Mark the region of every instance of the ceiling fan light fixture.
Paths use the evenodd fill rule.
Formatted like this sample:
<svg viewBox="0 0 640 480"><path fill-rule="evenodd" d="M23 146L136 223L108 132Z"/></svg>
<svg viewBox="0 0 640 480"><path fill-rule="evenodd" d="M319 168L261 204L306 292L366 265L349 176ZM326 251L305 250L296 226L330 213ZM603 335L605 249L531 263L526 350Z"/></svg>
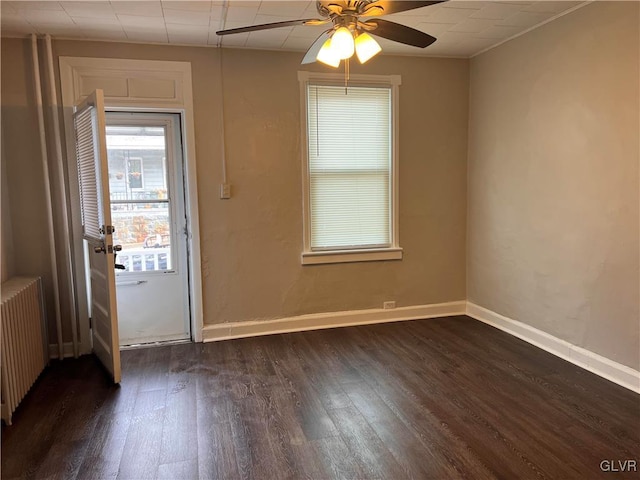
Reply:
<svg viewBox="0 0 640 480"><path fill-rule="evenodd" d="M331 39L331 49L336 52L340 59L347 59L354 55L355 48L355 44L353 35L349 28L342 26L336 30Z"/></svg>
<svg viewBox="0 0 640 480"><path fill-rule="evenodd" d="M332 67L336 68L339 66L341 59L337 51L333 48L332 42L332 38L328 38L324 43L317 55L316 60Z"/></svg>
<svg viewBox="0 0 640 480"><path fill-rule="evenodd" d="M357 57L361 64L363 64L376 55L381 52L382 48L375 39L366 32L362 32L356 37L355 42L355 49Z"/></svg>
<svg viewBox="0 0 640 480"><path fill-rule="evenodd" d="M381 52L381 47L366 31L371 31L373 36L423 49L435 42L437 38L414 28L378 17L408 11L448 1L445 0L315 0L316 8L321 18L312 18L289 20L229 29L217 30L216 34L220 36L304 25L312 26L332 24L330 28L319 35L306 52L301 63L305 65L316 61L324 63L335 68L339 66L341 59L345 60L345 74L348 79L349 58L356 55L362 64Z"/></svg>

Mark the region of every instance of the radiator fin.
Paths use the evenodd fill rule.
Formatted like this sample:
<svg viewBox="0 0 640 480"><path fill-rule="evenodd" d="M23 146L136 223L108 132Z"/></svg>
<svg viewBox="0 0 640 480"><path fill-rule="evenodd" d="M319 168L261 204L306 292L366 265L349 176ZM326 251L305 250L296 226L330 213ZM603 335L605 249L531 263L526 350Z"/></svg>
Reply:
<svg viewBox="0 0 640 480"><path fill-rule="evenodd" d="M37 277L17 277L2 284L2 292L1 313L2 319L1 336L1 417L10 426L13 413L45 367L47 362L44 323L44 308L41 279Z"/></svg>

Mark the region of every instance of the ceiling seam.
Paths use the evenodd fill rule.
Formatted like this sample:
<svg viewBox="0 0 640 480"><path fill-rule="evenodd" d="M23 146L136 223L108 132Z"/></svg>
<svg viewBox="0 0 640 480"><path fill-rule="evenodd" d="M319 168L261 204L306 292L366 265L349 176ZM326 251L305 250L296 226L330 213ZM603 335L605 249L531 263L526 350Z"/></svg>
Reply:
<svg viewBox="0 0 640 480"><path fill-rule="evenodd" d="M218 32L225 29L228 11L229 3L228 5L228 0L223 0L221 19L220 20ZM222 46L223 37L218 35L217 36L217 40L216 44L217 48L221 48Z"/></svg>
<svg viewBox="0 0 640 480"><path fill-rule="evenodd" d="M561 17L573 12L587 5L595 2L597 0L588 0L577 5L543 21L516 34L482 50L478 52L468 56L467 58L471 59L489 51L530 32Z"/></svg>

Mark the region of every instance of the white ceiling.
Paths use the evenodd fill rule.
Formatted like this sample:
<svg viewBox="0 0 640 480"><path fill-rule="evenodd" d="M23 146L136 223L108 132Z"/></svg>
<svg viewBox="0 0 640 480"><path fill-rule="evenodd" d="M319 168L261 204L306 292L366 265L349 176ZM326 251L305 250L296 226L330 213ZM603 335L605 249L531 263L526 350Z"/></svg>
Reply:
<svg viewBox="0 0 640 480"><path fill-rule="evenodd" d="M1 36L23 36L28 33L49 34L55 38L87 39L204 46L217 46L222 39L222 46L297 51L304 52L327 27L297 26L219 37L214 32L221 29L304 18L318 18L315 1L288 0L166 1L153 0L139 1L2 1L0 3ZM411 55L469 57L542 24L586 2L576 1L479 1L452 0L448 2L383 17L413 27L437 37L438 41L424 50L385 40L380 41L384 53Z"/></svg>

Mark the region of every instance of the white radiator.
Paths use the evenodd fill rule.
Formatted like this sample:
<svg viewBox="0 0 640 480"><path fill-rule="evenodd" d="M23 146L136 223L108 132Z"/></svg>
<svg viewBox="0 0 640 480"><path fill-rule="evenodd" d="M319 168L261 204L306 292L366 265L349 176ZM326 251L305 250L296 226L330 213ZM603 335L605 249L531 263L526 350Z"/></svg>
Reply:
<svg viewBox="0 0 640 480"><path fill-rule="evenodd" d="M40 277L17 277L2 284L1 319L2 323L1 332L1 418L10 426L13 412L45 367L48 358L45 354L44 305L41 281Z"/></svg>

